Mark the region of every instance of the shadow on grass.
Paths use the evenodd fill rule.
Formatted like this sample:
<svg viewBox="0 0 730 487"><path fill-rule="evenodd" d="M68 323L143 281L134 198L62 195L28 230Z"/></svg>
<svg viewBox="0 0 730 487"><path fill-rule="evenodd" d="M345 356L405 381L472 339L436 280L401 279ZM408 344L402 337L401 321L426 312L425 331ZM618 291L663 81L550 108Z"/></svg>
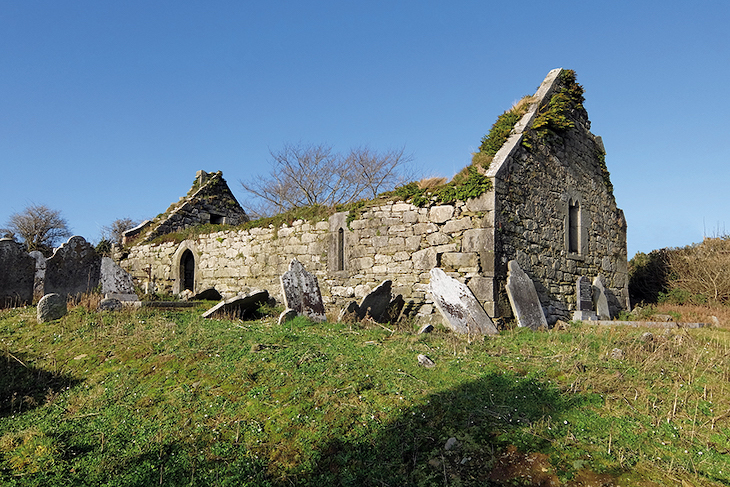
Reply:
<svg viewBox="0 0 730 487"><path fill-rule="evenodd" d="M491 373L466 385L430 396L422 404L407 409L397 420L356 442L335 439L324 446L314 471L288 479L280 485L356 485L360 486L415 485L499 485L492 473L493 467L504 460L502 454L509 451L540 452L550 451L550 441L534 434L533 425L543 422L557 423L567 410L583 406L588 400L574 397L566 398L553 385L508 373ZM526 473L541 475L548 486L557 479L546 455L521 457L537 471ZM513 469L506 476L521 475Z"/></svg>
<svg viewBox="0 0 730 487"><path fill-rule="evenodd" d="M4 356L0 357L0 417L21 413L35 408L42 405L64 389L77 385L80 381L67 375L52 372L27 365L28 360L24 360L25 357L5 352Z"/></svg>

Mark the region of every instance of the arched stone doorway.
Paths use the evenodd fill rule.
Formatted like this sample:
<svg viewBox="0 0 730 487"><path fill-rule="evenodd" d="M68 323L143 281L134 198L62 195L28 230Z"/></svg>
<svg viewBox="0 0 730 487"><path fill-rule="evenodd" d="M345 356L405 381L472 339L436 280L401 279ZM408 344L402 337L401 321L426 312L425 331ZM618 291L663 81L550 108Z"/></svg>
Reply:
<svg viewBox="0 0 730 487"><path fill-rule="evenodd" d="M194 241L188 240L184 240L180 245L174 254L172 260L171 276L174 280L172 288L173 294L179 294L186 290L189 290L195 293L200 280L200 275L199 262L201 257L197 249Z"/></svg>
<svg viewBox="0 0 730 487"><path fill-rule="evenodd" d="M192 252L187 248L182 255L180 261L180 275L182 283L181 290L189 290L194 292L195 286L195 258Z"/></svg>

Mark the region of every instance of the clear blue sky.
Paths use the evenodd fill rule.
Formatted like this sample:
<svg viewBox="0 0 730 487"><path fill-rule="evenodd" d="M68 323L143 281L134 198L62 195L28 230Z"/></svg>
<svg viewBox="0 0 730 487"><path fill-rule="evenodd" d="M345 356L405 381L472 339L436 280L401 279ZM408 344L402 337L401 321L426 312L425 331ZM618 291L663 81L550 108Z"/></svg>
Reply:
<svg viewBox="0 0 730 487"><path fill-rule="evenodd" d="M247 201L238 181L267 170L268 153L288 142L327 143L342 151L365 144L376 151L404 147L425 175L451 176L465 165L498 115L525 94L532 94L551 68L573 68L586 92L586 104L594 133L603 137L616 197L628 220L629 254L669 246L683 246L730 230L728 114L730 110L730 2L724 1L560 1L282 1L68 1L0 0L0 226L32 202L60 210L74 233L97 242L102 227L119 218L151 219L188 191L197 170L221 171L242 205Z"/></svg>

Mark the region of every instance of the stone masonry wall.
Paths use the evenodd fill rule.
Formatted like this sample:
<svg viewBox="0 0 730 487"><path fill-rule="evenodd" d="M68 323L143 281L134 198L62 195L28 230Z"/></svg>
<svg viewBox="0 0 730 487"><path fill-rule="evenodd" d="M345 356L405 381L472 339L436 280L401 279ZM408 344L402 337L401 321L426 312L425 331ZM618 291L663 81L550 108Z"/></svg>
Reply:
<svg viewBox="0 0 730 487"><path fill-rule="evenodd" d="M422 208L403 202L390 202L369 208L359 218L347 223L347 213L334 214L328 221L312 222L297 221L279 228L258 228L221 231L178 243L143 244L133 247L122 265L141 285L153 279L156 289L176 293L181 291L180 258L186 250L192 251L196 261L195 292L214 286L223 295L234 295L247 288L264 288L281 300L279 276L287 270L291 259L296 258L318 278L324 299L331 305L342 305L353 299L363 297L384 280L392 279L394 293L403 295L412 310L423 308L422 312L431 313L426 294L430 269L438 266L472 286L478 297L489 299L491 295L491 280L482 279L480 261L485 235L490 234L483 227L491 221L490 212L481 198L467 202Z"/></svg>

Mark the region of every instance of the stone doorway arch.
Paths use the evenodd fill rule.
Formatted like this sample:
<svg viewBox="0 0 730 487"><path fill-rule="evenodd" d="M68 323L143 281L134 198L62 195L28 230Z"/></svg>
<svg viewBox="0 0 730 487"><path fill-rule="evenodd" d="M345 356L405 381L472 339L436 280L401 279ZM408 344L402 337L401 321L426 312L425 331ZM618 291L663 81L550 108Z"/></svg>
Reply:
<svg viewBox="0 0 730 487"><path fill-rule="evenodd" d="M199 263L200 257L198 253L194 242L190 240L185 240L180 245L174 255L173 260L173 270L174 274L173 293L178 295L187 289L195 293L199 279Z"/></svg>

